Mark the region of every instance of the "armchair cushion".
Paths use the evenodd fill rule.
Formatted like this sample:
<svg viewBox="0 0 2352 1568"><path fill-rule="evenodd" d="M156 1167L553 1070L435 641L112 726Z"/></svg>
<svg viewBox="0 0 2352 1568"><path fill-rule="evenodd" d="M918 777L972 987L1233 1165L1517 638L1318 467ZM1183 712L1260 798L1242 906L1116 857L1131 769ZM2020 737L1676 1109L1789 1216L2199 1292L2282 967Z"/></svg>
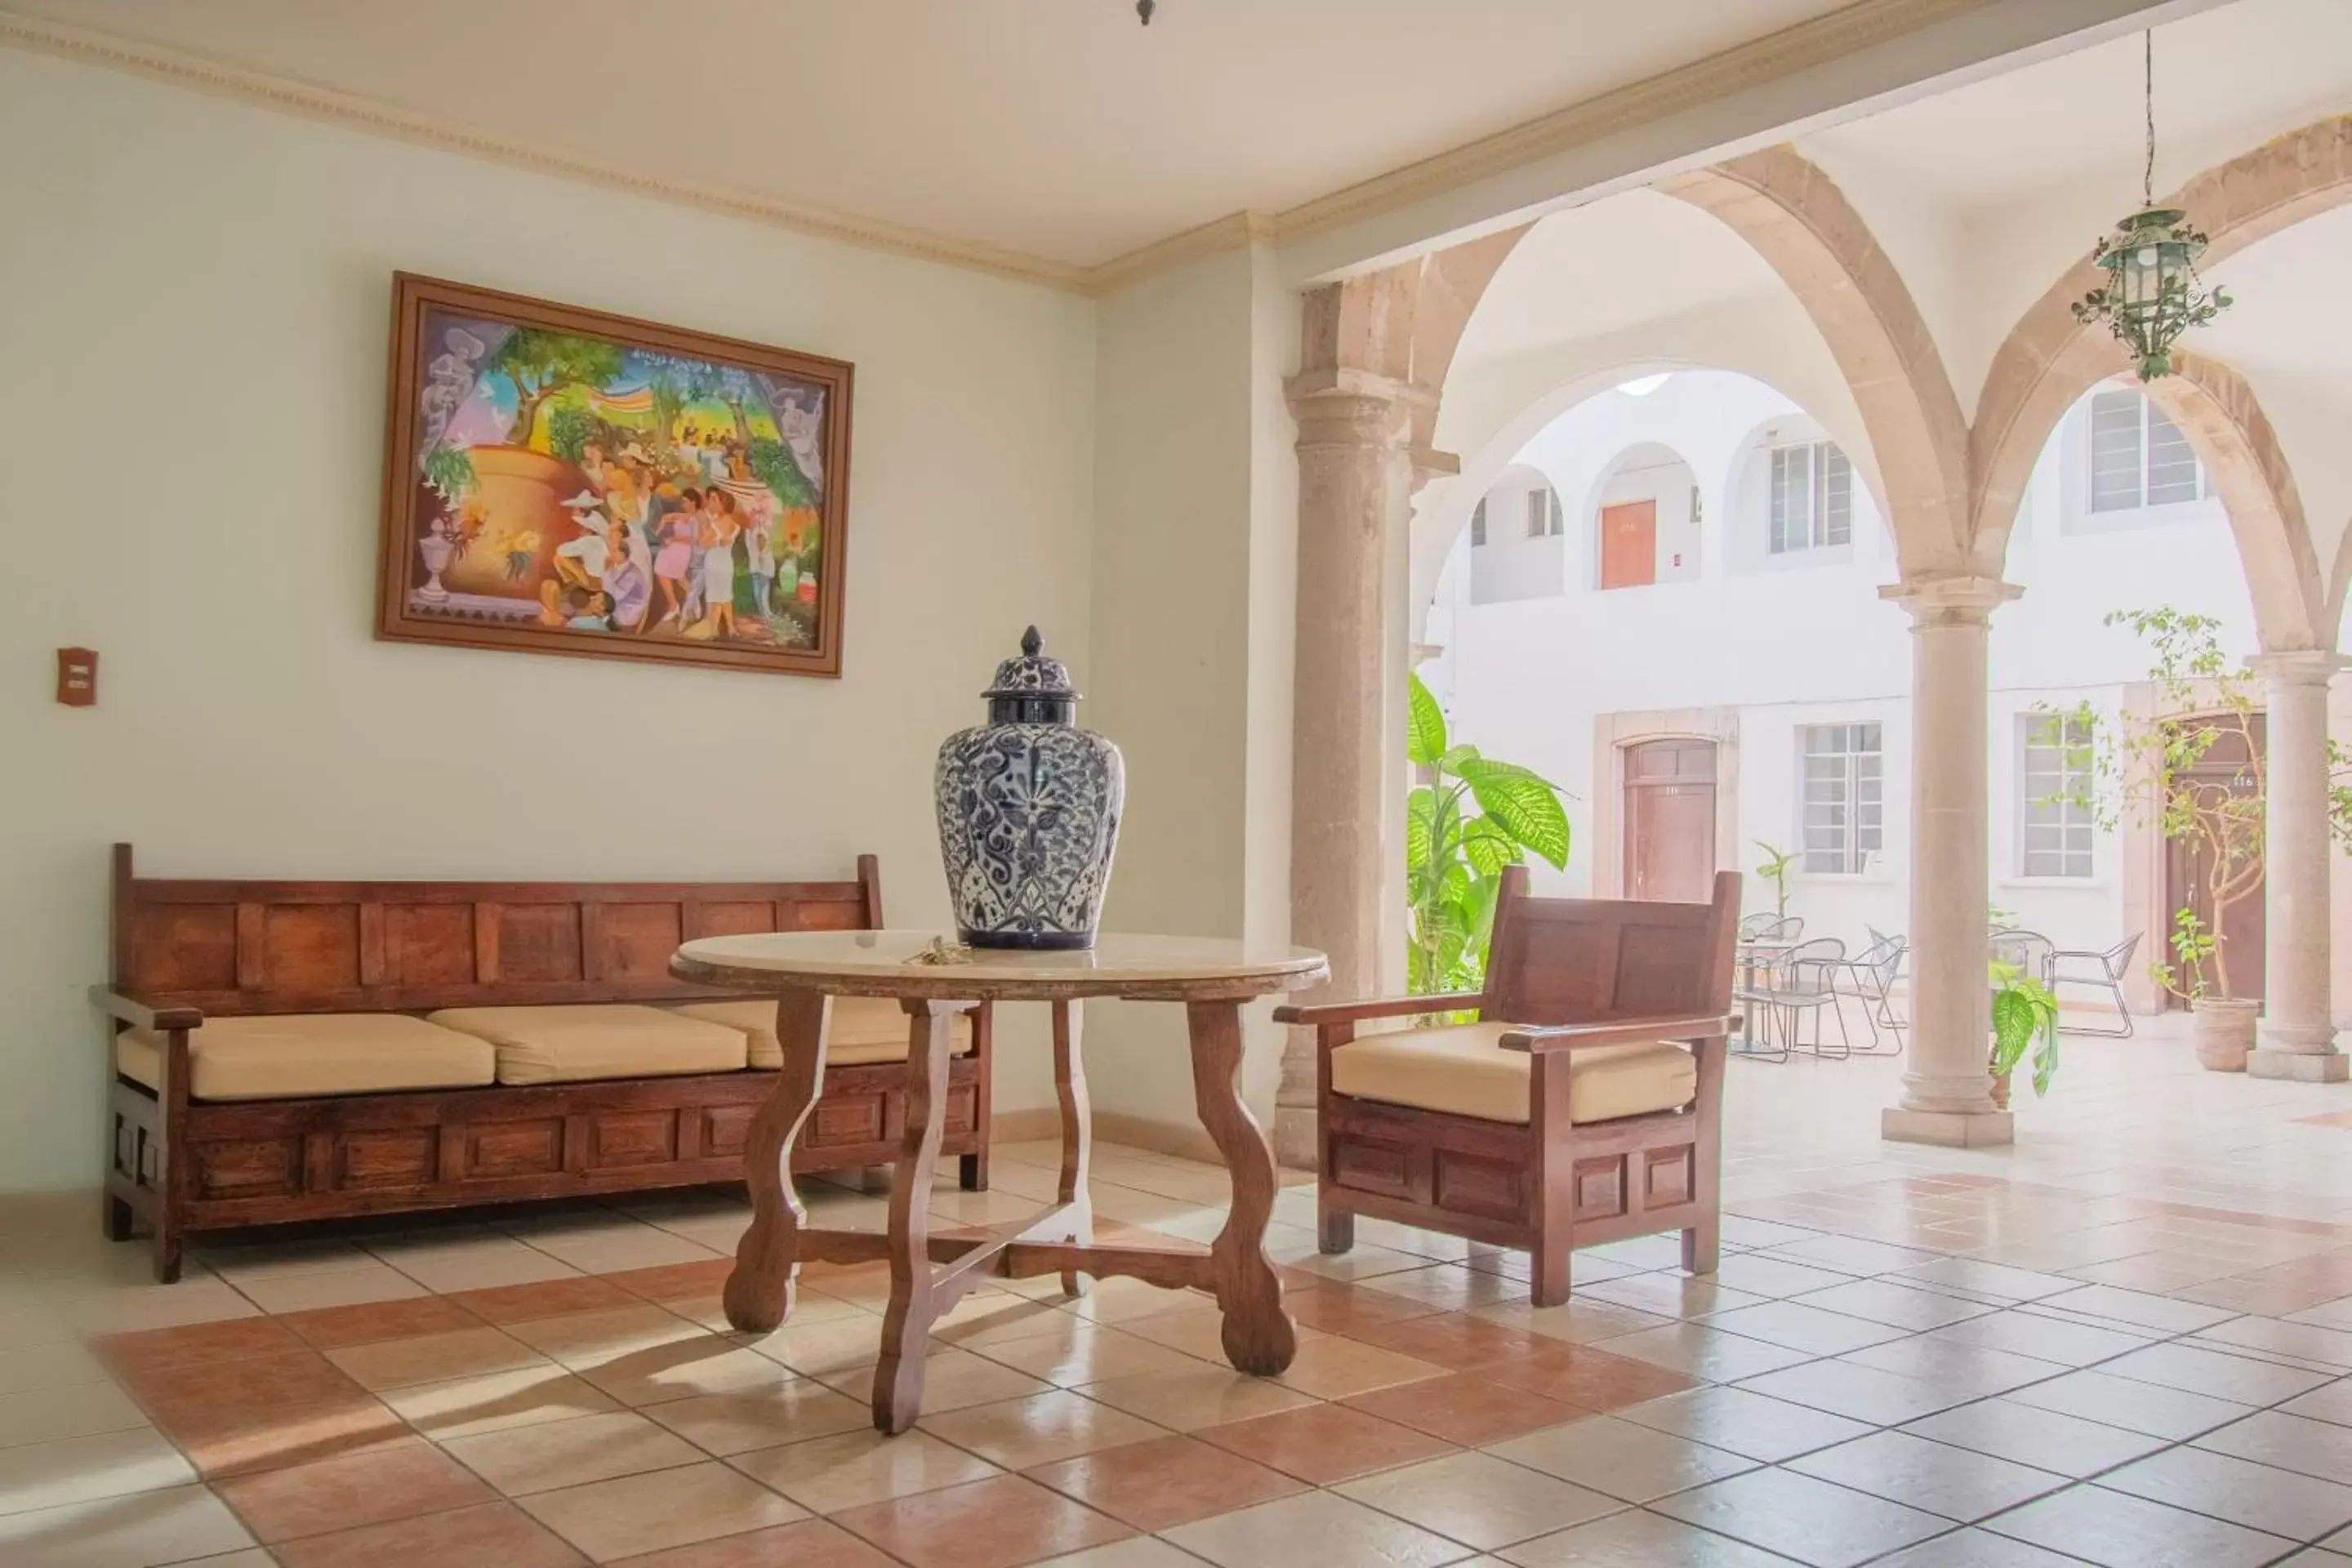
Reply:
<svg viewBox="0 0 2352 1568"><path fill-rule="evenodd" d="M909 1017L897 1000L891 998L838 996L834 999L825 1055L829 1066L856 1066L905 1061L909 1051ZM775 1031L777 1006L773 1001L756 999L686 1004L673 1009L679 1015L735 1029L747 1037L750 1067L775 1071L782 1066L782 1051ZM973 1051L971 1012L958 1013L952 1023L952 1055L964 1056Z"/></svg>
<svg viewBox="0 0 2352 1568"><path fill-rule="evenodd" d="M1493 1121L1526 1124L1530 1121L1531 1055L1503 1049L1498 1040L1513 1025L1498 1022L1428 1027L1370 1036L1330 1051L1330 1087L1339 1094ZM1570 1118L1580 1125L1676 1109L1690 1102L1696 1092L1696 1061L1686 1048L1670 1042L1648 1042L1579 1048L1570 1056Z"/></svg>
<svg viewBox="0 0 2352 1568"><path fill-rule="evenodd" d="M641 1004L606 1004L459 1007L434 1012L427 1021L486 1041L495 1048L498 1081L508 1086L740 1070L747 1065L747 1044L740 1031Z"/></svg>
<svg viewBox="0 0 2352 1568"><path fill-rule="evenodd" d="M189 1038L191 1099L205 1101L234 1101L479 1087L493 1081L494 1048L480 1039L402 1014L220 1016L208 1020ZM163 1038L135 1027L116 1037L116 1068L121 1076L152 1089L161 1089Z"/></svg>

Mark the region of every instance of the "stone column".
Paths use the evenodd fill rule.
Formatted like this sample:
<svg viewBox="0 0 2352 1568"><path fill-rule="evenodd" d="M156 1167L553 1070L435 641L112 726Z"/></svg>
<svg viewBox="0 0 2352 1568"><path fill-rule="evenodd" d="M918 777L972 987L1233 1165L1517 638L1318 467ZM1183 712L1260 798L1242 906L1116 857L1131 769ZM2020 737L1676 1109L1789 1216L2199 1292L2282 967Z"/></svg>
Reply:
<svg viewBox="0 0 2352 1568"><path fill-rule="evenodd" d="M2347 1059L2334 1043L2330 980L2330 864L2334 850L2329 823L2327 708L2328 679L2347 663L2339 655L2315 650L2260 654L2246 662L2265 684L2266 736L2264 1005L2257 1047L2250 1056L2247 1071L2253 1077L2332 1082L2347 1079Z"/></svg>
<svg viewBox="0 0 2352 1568"><path fill-rule="evenodd" d="M2020 593L2016 586L1985 577L1958 576L1902 583L1880 590L1911 615L1914 633L1912 729L1910 942L1912 1039L1900 1098L1882 1113L1882 1135L1889 1139L1963 1146L2008 1143L2014 1136L2011 1116L1993 1107L1987 1065L1990 1047L1988 643L1990 612Z"/></svg>
<svg viewBox="0 0 2352 1568"><path fill-rule="evenodd" d="M1388 828L1390 798L1402 782L1402 714L1389 711L1402 679L1403 628L1391 614L1391 582L1401 552L1411 473L1411 419L1418 391L1393 379L1346 368L1323 368L1295 376L1286 388L1298 431L1299 481L1291 870L1293 942L1328 953L1332 981L1314 995L1358 999L1380 994L1388 882L1402 854ZM1316 1063L1312 1030L1293 1029L1286 1044L1273 1132L1281 1163L1309 1170L1318 1164Z"/></svg>

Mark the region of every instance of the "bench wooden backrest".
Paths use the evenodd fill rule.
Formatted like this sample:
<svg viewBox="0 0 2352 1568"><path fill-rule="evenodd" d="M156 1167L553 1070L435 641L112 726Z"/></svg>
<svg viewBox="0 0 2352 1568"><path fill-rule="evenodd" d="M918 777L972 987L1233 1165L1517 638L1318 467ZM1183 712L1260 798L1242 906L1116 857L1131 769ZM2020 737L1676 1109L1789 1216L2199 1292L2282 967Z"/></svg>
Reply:
<svg viewBox="0 0 2352 1568"><path fill-rule="evenodd" d="M668 1001L734 994L675 980L667 966L678 943L701 937L780 931L875 929L882 925L877 859L861 855L855 881L752 883L616 883L155 879L134 876L131 845L114 846L111 958L113 988L153 1005L193 1005L210 1015L422 1010L451 1006L619 1001Z"/></svg>
<svg viewBox="0 0 2352 1568"><path fill-rule="evenodd" d="M1740 885L1738 872L1717 872L1710 903L1533 898L1525 868L1506 868L1494 926L1481 1017L1532 1025L1559 1025L1637 1017L1729 1011Z"/></svg>

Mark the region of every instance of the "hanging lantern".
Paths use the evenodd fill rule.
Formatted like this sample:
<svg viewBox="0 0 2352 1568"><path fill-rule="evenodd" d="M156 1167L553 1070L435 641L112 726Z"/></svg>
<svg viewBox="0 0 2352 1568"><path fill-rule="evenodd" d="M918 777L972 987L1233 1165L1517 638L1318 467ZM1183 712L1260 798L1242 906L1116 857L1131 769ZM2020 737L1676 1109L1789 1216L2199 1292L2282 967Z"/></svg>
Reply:
<svg viewBox="0 0 2352 1568"><path fill-rule="evenodd" d="M2231 302L2225 289L2203 289L2193 265L2208 246L2207 237L2187 224L2184 211L2150 206L2127 217L2095 250L2094 262L2107 272L2108 282L2072 306L2075 320L2085 324L2105 323L2133 357L2139 379L2147 383L2170 373L2172 348L2185 331L2209 323Z"/></svg>
<svg viewBox="0 0 2352 1568"><path fill-rule="evenodd" d="M2152 31L2146 35L2147 153L2142 210L2126 217L2094 248L2093 262L2107 274L2107 282L2071 306L2075 321L2086 325L2104 323L2132 356L2140 380L2147 383L2170 373L2172 349L2185 331L2209 323L2231 302L2225 289L2204 289L2193 265L2208 247L2208 237L2187 223L2184 210L2157 207L2153 196L2155 150Z"/></svg>

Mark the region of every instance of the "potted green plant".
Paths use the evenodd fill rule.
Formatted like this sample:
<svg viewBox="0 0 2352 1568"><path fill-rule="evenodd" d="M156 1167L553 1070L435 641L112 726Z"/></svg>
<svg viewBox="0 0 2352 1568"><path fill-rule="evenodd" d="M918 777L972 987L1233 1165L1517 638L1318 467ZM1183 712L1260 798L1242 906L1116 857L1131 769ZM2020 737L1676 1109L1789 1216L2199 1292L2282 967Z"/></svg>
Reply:
<svg viewBox="0 0 2352 1568"><path fill-rule="evenodd" d="M1752 841L1767 858L1755 868L1756 874L1772 885L1774 894L1776 917L1785 918L1788 911L1789 883L1800 858L1798 852L1781 850L1768 841L1759 839Z"/></svg>
<svg viewBox="0 0 2352 1568"><path fill-rule="evenodd" d="M2046 1095L2058 1064L2058 1009L2055 996L2045 984L2024 973L2017 965L1995 960L1990 963L1992 1037L1989 1062L1994 1103L2004 1110L2010 1105L2011 1074L2032 1047L2033 1088L2037 1098Z"/></svg>
<svg viewBox="0 0 2352 1568"><path fill-rule="evenodd" d="M1483 757L1475 746L1450 744L1444 715L1418 674L1409 676L1408 755L1419 779L1407 802L1406 841L1410 938L1409 983L1413 994L1475 990L1481 984L1502 871L1533 856L1563 869L1570 851L1570 829L1559 788L1522 766Z"/></svg>
<svg viewBox="0 0 2352 1568"><path fill-rule="evenodd" d="M2104 624L2126 627L2149 645L2156 714L2112 723L2085 705L2049 715L2043 733L2065 742L2090 784L2073 797L2090 808L2101 831L2112 831L2127 812L2197 858L2205 873L2207 911L2185 906L2173 910L2163 952L2148 967L2155 983L2189 1005L2197 1060L2211 1071L2242 1071L2254 1041L2259 1001L2242 994L2260 982L2252 954L2232 954L2227 936L2231 912L2260 893L2264 878L2267 781L2259 688L2221 647L2219 619L2167 606L2107 614ZM2352 792L2341 786L2347 758L2329 743L2331 830L2339 843L2352 842Z"/></svg>

